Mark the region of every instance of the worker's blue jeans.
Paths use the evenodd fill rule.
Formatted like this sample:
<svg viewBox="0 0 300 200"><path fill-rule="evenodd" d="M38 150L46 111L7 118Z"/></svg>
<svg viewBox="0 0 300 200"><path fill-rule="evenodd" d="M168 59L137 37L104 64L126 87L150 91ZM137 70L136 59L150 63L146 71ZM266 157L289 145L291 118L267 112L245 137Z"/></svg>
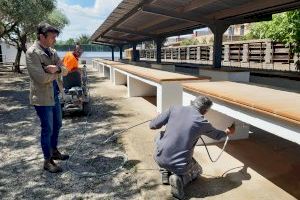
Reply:
<svg viewBox="0 0 300 200"><path fill-rule="evenodd" d="M53 149L57 148L59 131L62 125L62 115L61 106L59 101L58 96L55 95L55 105L53 106L35 106L35 109L40 119L41 125L41 145L44 156L44 159L50 159L51 157L51 149Z"/></svg>

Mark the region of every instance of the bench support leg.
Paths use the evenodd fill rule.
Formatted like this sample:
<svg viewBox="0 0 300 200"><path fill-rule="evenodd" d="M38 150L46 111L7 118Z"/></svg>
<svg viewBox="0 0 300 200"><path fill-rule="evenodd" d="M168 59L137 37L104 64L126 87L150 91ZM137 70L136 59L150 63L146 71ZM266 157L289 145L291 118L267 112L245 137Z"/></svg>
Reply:
<svg viewBox="0 0 300 200"><path fill-rule="evenodd" d="M98 66L98 70L100 73L101 74L105 73L104 72L104 64L102 63L98 63L97 66Z"/></svg>
<svg viewBox="0 0 300 200"><path fill-rule="evenodd" d="M127 83L127 75L121 73L116 70L113 70L114 78L114 85L126 85Z"/></svg>
<svg viewBox="0 0 300 200"><path fill-rule="evenodd" d="M109 78L110 78L110 68L106 66L104 66L104 77Z"/></svg>
<svg viewBox="0 0 300 200"><path fill-rule="evenodd" d="M128 87L128 97L148 96L156 96L156 87L143 82L139 80L133 78L129 76L127 77Z"/></svg>
<svg viewBox="0 0 300 200"><path fill-rule="evenodd" d="M110 71L110 80L113 84L114 82L114 77L113 68L111 66Z"/></svg>
<svg viewBox="0 0 300 200"><path fill-rule="evenodd" d="M162 83L159 88L158 86L157 93L157 112L161 113L167 110L170 106L175 105L182 105L182 86L178 83Z"/></svg>

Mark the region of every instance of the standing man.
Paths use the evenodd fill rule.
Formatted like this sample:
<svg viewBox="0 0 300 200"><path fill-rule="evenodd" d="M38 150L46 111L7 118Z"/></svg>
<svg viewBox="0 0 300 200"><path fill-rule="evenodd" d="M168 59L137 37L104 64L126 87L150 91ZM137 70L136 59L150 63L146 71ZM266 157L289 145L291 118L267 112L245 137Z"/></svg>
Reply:
<svg viewBox="0 0 300 200"><path fill-rule="evenodd" d="M184 186L197 178L202 172L202 168L193 157L194 148L200 136L205 135L211 138L218 140L226 136L235 132L234 124L229 127L224 131L215 129L204 117L204 116L212 105L212 101L206 97L198 97L193 101L191 106L174 106L151 121L150 126L151 129L158 129L165 125L167 126L165 132L161 132L155 141L156 145L156 150L153 157L161 169L160 169L162 177L162 184L171 184L171 192L174 197L181 199L184 197Z"/></svg>
<svg viewBox="0 0 300 200"><path fill-rule="evenodd" d="M62 125L62 114L61 107L58 96L60 92L63 92L62 77L68 74L67 69L62 64L55 50L52 48L56 41L56 37L59 35L59 30L52 26L46 23L40 23L37 28L37 41L26 51L26 61L30 79L30 103L34 106L41 123L41 145L44 156L44 169L52 173L62 172L62 168L57 165L53 160L65 160L69 158L69 156L60 153L57 148L59 131Z"/></svg>

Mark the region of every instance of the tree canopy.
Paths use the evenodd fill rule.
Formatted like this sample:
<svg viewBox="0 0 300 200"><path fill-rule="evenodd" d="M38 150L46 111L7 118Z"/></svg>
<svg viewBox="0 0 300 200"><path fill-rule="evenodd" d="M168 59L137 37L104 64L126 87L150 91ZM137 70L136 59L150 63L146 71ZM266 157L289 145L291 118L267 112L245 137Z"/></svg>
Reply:
<svg viewBox="0 0 300 200"><path fill-rule="evenodd" d="M293 44L295 47L294 51L298 52L300 51L299 47L300 37L300 10L293 10L295 11L290 11L273 15L272 20L270 21L254 23L255 24L250 25L250 30L249 34L246 35L244 39L267 39L265 38L271 39L274 41L282 42L286 44Z"/></svg>
<svg viewBox="0 0 300 200"><path fill-rule="evenodd" d="M67 17L60 11L56 9L56 0L13 0L15 1L7 0L0 0L0 16L1 20L0 25L0 38L2 38L8 43L16 47L18 51L17 54L14 65L15 65L15 71L21 72L19 66L20 62L21 52L27 52L26 42L33 41L36 37L35 33L37 25L41 22L45 21L55 26L59 29L63 29L65 25L69 24Z"/></svg>

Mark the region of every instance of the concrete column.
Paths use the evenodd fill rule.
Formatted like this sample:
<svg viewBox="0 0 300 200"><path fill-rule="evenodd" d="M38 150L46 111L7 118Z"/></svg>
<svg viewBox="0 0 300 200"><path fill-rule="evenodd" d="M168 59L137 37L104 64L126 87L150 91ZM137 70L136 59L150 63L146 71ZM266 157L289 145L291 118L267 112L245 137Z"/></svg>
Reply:
<svg viewBox="0 0 300 200"><path fill-rule="evenodd" d="M186 60L189 60L190 58L190 47L187 46L186 49Z"/></svg>
<svg viewBox="0 0 300 200"><path fill-rule="evenodd" d="M209 26L211 30L214 34L214 42L213 47L214 51L213 56L213 67L216 68L221 68L222 58L222 42L223 34L226 30L228 27L229 26L222 23L217 23Z"/></svg>
<svg viewBox="0 0 300 200"><path fill-rule="evenodd" d="M132 57L133 61L137 61L138 60L137 56L138 58L137 53L136 47L138 45L135 43L132 44L133 52L133 59Z"/></svg>
<svg viewBox="0 0 300 200"><path fill-rule="evenodd" d="M111 45L112 55L112 61L114 61L114 48L116 47L112 46Z"/></svg>
<svg viewBox="0 0 300 200"><path fill-rule="evenodd" d="M178 59L176 60L181 60L181 57L180 48L178 48Z"/></svg>
<svg viewBox="0 0 300 200"><path fill-rule="evenodd" d="M155 39L156 45L156 63L159 63L157 64L161 63L161 48L163 39L161 38L157 38Z"/></svg>
<svg viewBox="0 0 300 200"><path fill-rule="evenodd" d="M120 55L120 60L123 59L123 53L122 55L123 51L123 45L119 45Z"/></svg>

